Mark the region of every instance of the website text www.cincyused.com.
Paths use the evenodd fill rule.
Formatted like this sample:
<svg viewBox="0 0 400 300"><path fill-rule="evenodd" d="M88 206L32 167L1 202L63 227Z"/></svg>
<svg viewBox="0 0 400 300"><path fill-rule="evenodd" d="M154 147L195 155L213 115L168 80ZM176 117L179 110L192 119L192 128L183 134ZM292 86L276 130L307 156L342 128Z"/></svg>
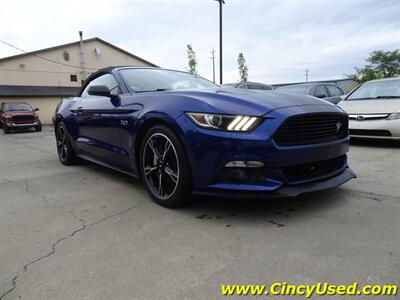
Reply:
<svg viewBox="0 0 400 300"><path fill-rule="evenodd" d="M295 285L284 282L277 282L270 285L221 285L221 292L223 296L289 296L303 296L308 299L315 295L323 296L326 295L336 295L341 296L350 295L376 296L379 295L394 296L398 295L399 289L397 285L364 285L362 286L355 282L349 285L336 285L324 282L325 283L319 283L308 285Z"/></svg>

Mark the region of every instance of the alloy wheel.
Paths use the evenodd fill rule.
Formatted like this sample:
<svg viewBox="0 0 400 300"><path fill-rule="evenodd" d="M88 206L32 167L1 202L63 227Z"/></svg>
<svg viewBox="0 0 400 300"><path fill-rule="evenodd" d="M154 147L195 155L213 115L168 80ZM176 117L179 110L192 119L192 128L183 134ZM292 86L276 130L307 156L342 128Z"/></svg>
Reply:
<svg viewBox="0 0 400 300"><path fill-rule="evenodd" d="M66 132L63 126L59 126L57 132L57 149L59 156L62 161L65 161L67 158L68 153L67 136Z"/></svg>
<svg viewBox="0 0 400 300"><path fill-rule="evenodd" d="M143 163L143 173L147 184L153 194L160 199L168 199L177 190L179 179L179 163L176 150L171 140L165 135L161 133L155 133L149 137L144 147L143 158L142 165Z"/></svg>

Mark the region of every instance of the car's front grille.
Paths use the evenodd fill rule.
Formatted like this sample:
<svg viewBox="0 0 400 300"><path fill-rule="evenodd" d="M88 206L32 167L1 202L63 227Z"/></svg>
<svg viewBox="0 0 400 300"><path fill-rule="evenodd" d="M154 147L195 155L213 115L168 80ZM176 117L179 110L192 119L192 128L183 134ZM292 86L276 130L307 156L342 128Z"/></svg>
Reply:
<svg viewBox="0 0 400 300"><path fill-rule="evenodd" d="M17 123L32 122L34 121L34 116L32 115L14 115L16 116L12 116L12 120Z"/></svg>
<svg viewBox="0 0 400 300"><path fill-rule="evenodd" d="M280 146L305 145L333 141L347 136L348 132L348 119L347 115L338 113L312 113L308 114L298 115L289 118L283 123L274 136L275 142Z"/></svg>
<svg viewBox="0 0 400 300"><path fill-rule="evenodd" d="M336 158L328 160L320 161L298 165L291 166L283 168L282 171L284 175L286 180L290 183L292 183L314 179L326 176L334 173L344 168L346 163L346 155L343 155Z"/></svg>
<svg viewBox="0 0 400 300"><path fill-rule="evenodd" d="M350 129L350 135L370 136L391 136L391 132L386 130L373 130L355 129Z"/></svg>

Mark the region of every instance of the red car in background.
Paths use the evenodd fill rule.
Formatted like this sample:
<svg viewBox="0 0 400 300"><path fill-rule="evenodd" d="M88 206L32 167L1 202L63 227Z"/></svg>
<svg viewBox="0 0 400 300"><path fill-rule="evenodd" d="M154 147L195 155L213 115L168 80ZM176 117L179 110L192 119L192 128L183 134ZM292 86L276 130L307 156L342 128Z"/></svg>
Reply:
<svg viewBox="0 0 400 300"><path fill-rule="evenodd" d="M9 133L11 129L22 129L35 128L36 131L42 131L42 125L38 115L35 113L40 110L37 108L33 109L29 104L22 102L8 102L6 103L0 103L0 127L2 127L5 134Z"/></svg>

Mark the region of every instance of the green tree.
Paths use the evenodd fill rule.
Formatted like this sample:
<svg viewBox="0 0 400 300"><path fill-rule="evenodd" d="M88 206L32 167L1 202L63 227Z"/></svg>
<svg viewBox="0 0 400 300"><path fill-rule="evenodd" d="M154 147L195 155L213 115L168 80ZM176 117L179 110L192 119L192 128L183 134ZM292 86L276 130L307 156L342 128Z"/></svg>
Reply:
<svg viewBox="0 0 400 300"><path fill-rule="evenodd" d="M240 80L242 82L247 82L248 78L248 66L246 65L246 61L244 56L243 53L239 53L239 55L237 61L239 70Z"/></svg>
<svg viewBox="0 0 400 300"><path fill-rule="evenodd" d="M192 74L197 74L197 72L196 68L198 63L197 62L196 55L193 49L191 44L188 44L187 46L188 64L188 71Z"/></svg>
<svg viewBox="0 0 400 300"><path fill-rule="evenodd" d="M371 80L375 79L379 79L392 77L400 75L400 50L398 49L393 51L387 51L379 50L371 52L367 60L366 60L369 64L362 68L355 68L356 74L347 75L348 77L360 83Z"/></svg>

